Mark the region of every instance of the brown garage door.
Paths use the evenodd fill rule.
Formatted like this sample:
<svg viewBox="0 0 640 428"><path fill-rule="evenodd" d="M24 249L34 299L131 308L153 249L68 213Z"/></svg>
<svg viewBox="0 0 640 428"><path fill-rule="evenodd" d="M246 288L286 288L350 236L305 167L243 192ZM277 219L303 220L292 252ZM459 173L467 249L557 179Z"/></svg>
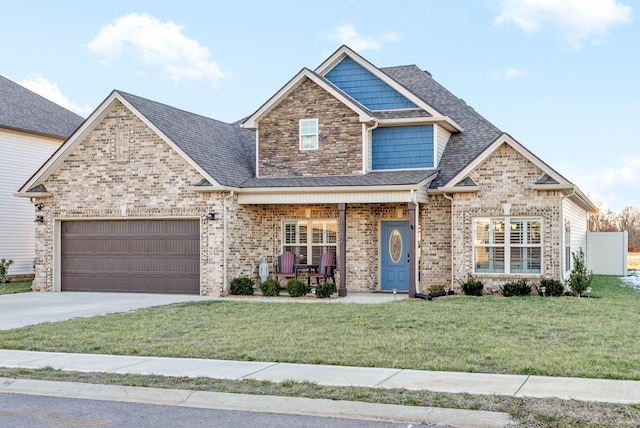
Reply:
<svg viewBox="0 0 640 428"><path fill-rule="evenodd" d="M67 221L61 223L61 290L66 291L88 291L133 292L199 294L200 289L199 284L199 222L195 220L116 220L112 221Z"/></svg>

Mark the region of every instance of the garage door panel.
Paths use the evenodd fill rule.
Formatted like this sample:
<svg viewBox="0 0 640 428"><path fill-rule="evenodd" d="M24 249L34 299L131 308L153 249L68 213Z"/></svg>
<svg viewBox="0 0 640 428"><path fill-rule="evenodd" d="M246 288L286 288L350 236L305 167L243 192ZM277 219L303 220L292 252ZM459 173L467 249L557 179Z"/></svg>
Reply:
<svg viewBox="0 0 640 428"><path fill-rule="evenodd" d="M61 228L62 271L61 278L63 291L102 291L176 293L199 294L200 244L198 220L111 220L109 221L91 221L63 222Z"/></svg>

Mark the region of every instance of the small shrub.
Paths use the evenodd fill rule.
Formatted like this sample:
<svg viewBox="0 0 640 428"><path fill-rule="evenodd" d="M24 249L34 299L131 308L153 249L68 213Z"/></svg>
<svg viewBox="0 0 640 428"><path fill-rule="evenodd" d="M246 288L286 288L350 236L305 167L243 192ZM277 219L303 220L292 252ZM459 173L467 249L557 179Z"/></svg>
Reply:
<svg viewBox="0 0 640 428"><path fill-rule="evenodd" d="M287 282L287 291L290 297L299 297L307 295L307 284L300 280L292 279Z"/></svg>
<svg viewBox="0 0 640 428"><path fill-rule="evenodd" d="M545 278L541 280L540 287L545 286L545 295L548 296L559 297L564 295L565 289L564 284L560 281L556 279ZM543 295L542 294L539 288L539 294Z"/></svg>
<svg viewBox="0 0 640 428"><path fill-rule="evenodd" d="M316 297L319 298L327 298L331 297L331 295L337 292L337 289L336 284L332 283L334 282L325 281L318 284L316 288Z"/></svg>
<svg viewBox="0 0 640 428"><path fill-rule="evenodd" d="M428 290L429 293L436 293L445 292L445 288L446 286L442 284L434 284L429 287Z"/></svg>
<svg viewBox="0 0 640 428"><path fill-rule="evenodd" d="M7 282L8 271L10 266L15 262L11 259L7 259L3 258L1 259L0 260L0 284Z"/></svg>
<svg viewBox="0 0 640 428"><path fill-rule="evenodd" d="M263 296L278 296L280 291L280 285L278 281L272 278L270 278L265 281L261 283L259 287Z"/></svg>
<svg viewBox="0 0 640 428"><path fill-rule="evenodd" d="M461 283L462 289L465 295L470 296L482 296L483 294L484 285L482 281L479 280L470 274L467 275L467 282Z"/></svg>
<svg viewBox="0 0 640 428"><path fill-rule="evenodd" d="M246 277L240 277L232 280L230 290L231 294L236 295L254 295L254 283L250 278Z"/></svg>
<svg viewBox="0 0 640 428"><path fill-rule="evenodd" d="M591 281L591 275L587 272L584 253L581 247L578 252L573 252L572 254L574 265L569 277L568 284L573 294L579 297L590 287Z"/></svg>
<svg viewBox="0 0 640 428"><path fill-rule="evenodd" d="M528 281L525 279L521 279L513 282L508 282L501 286L501 290L504 297L521 296L527 296L531 294L532 288Z"/></svg>

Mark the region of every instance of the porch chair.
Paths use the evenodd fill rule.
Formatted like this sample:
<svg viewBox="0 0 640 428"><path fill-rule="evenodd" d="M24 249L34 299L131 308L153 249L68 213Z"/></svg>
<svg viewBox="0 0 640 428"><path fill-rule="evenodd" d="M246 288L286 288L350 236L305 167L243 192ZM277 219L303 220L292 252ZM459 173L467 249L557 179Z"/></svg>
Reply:
<svg viewBox="0 0 640 428"><path fill-rule="evenodd" d="M275 274L276 280L280 281L281 278L289 279L296 278L296 273L294 267L294 255L289 251L287 251L278 257L278 262Z"/></svg>
<svg viewBox="0 0 640 428"><path fill-rule="evenodd" d="M333 264L334 260L334 255L331 251L327 251L322 255L320 263L316 272L312 272L308 274L308 288L311 289L311 278L316 278L316 285L318 285L321 278L326 282L329 277L335 285L335 279L334 275L335 265Z"/></svg>

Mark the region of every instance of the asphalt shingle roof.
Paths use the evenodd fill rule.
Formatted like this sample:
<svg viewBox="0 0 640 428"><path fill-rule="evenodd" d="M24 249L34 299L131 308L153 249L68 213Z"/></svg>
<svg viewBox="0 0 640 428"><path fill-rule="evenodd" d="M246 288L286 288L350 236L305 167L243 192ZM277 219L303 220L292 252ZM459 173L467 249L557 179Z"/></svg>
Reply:
<svg viewBox="0 0 640 428"><path fill-rule="evenodd" d="M421 70L414 65L396 67L382 68L381 70L394 79L441 113L451 118L462 127L464 131L452 135L444 151L439 164L440 173L430 187L434 188L444 185L495 141L503 132L496 127L479 114L472 108L433 79L429 73Z"/></svg>
<svg viewBox="0 0 640 428"><path fill-rule="evenodd" d="M399 185L414 184L419 183L437 174L437 170L433 169L427 170L387 171L377 171L362 175L342 176L304 176L273 178L252 178L244 182L241 187L246 188L275 187L312 187L367 186Z"/></svg>
<svg viewBox="0 0 640 428"><path fill-rule="evenodd" d="M124 98L194 161L222 185L229 186L237 186L255 175L253 166L255 162L255 132L244 129L237 124L229 124L169 106L121 91L116 91Z"/></svg>
<svg viewBox="0 0 640 428"><path fill-rule="evenodd" d="M72 112L0 75L0 128L9 129L24 132L67 139L82 123L85 119Z"/></svg>

